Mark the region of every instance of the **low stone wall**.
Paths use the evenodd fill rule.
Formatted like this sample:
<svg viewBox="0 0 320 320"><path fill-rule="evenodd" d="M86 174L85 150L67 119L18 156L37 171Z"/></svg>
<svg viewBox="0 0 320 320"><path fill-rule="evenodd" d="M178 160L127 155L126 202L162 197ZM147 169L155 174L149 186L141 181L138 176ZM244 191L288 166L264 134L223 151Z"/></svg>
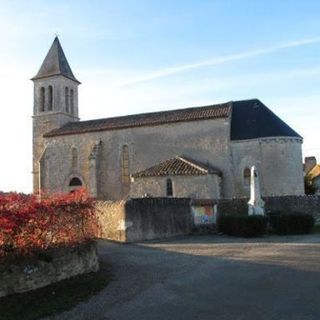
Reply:
<svg viewBox="0 0 320 320"><path fill-rule="evenodd" d="M126 226L125 205L125 201L97 201L96 204L95 209L98 227L98 232L97 237L103 239L108 239L121 242L126 242Z"/></svg>
<svg viewBox="0 0 320 320"><path fill-rule="evenodd" d="M161 238L164 238L191 233L193 225L190 204L190 199L182 198L140 198L136 199L129 199L125 201L98 201L96 213L100 231L98 236L101 238L123 242L131 242Z"/></svg>
<svg viewBox="0 0 320 320"><path fill-rule="evenodd" d="M265 207L266 213L274 211L280 211L285 214L288 213L297 212L311 214L315 217L317 223L320 223L320 196L282 196L280 197L267 197L263 198L265 202ZM247 198L239 198L235 199L224 199L218 200L218 215L229 215L233 214L246 215L248 212L248 208L247 203L249 199Z"/></svg>
<svg viewBox="0 0 320 320"><path fill-rule="evenodd" d="M97 252L97 247L95 242L90 242L75 247L52 249L44 252L36 258L26 258L22 260L17 260L9 262L0 265L0 297L15 293L23 292L35 289L81 274L98 271L99 267Z"/></svg>

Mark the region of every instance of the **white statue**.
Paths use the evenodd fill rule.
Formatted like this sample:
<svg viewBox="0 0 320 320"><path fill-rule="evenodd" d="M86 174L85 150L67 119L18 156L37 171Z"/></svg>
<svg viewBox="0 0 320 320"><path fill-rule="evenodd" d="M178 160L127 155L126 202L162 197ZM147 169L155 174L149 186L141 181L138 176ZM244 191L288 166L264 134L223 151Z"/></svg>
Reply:
<svg viewBox="0 0 320 320"><path fill-rule="evenodd" d="M248 214L251 215L264 215L265 213L264 206L265 204L261 197L260 187L259 183L259 179L256 168L253 166L251 167L250 186L250 199L248 203Z"/></svg>

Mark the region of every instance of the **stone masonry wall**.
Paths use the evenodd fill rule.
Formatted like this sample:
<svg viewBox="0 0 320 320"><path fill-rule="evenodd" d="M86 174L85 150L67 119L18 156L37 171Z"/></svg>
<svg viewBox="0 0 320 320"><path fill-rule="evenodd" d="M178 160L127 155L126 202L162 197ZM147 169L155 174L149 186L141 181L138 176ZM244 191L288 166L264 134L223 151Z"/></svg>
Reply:
<svg viewBox="0 0 320 320"><path fill-rule="evenodd" d="M98 226L98 232L97 237L99 238L112 240L122 242L126 242L126 234L125 205L125 201L97 201L95 208L96 215Z"/></svg>
<svg viewBox="0 0 320 320"><path fill-rule="evenodd" d="M311 214L315 217L317 223L320 223L320 196L283 196L281 197L264 197L266 214L273 211L280 211L285 214L289 213L296 212ZM233 214L246 215L248 212L248 208L247 203L249 199L247 198L237 198L233 199L225 199L217 200L218 204L218 215L229 215Z"/></svg>
<svg viewBox="0 0 320 320"><path fill-rule="evenodd" d="M23 292L39 288L80 274L98 271L99 267L98 260L96 242L90 242L76 247L68 248L62 248L49 250L43 253L42 258L26 258L23 260L9 262L0 265L0 297L15 293Z"/></svg>
<svg viewBox="0 0 320 320"><path fill-rule="evenodd" d="M138 199L131 199L124 201L99 201L96 206L96 213L100 231L98 235L99 238L123 242L131 242L176 236L190 233L192 229L193 223L191 215L190 199L182 198L142 198Z"/></svg>

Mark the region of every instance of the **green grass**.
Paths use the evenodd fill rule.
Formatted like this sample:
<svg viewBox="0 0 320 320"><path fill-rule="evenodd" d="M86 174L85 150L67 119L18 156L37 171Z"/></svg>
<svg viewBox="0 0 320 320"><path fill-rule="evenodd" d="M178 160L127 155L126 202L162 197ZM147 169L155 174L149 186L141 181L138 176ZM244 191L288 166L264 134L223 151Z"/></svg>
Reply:
<svg viewBox="0 0 320 320"><path fill-rule="evenodd" d="M319 225L315 225L313 228L313 233L320 233L320 225L318 224Z"/></svg>
<svg viewBox="0 0 320 320"><path fill-rule="evenodd" d="M56 283L46 287L23 293L8 296L0 298L0 320L33 320L61 312L69 309L81 302L87 300L94 295L107 286L112 279L110 269L105 265L100 263L100 270L95 273L91 273L78 276Z"/></svg>

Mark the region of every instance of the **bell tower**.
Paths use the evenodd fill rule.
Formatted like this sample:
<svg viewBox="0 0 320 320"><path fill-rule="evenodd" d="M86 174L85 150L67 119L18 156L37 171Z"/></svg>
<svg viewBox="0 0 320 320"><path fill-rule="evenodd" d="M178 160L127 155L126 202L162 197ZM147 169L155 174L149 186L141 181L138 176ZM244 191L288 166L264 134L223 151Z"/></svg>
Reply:
<svg viewBox="0 0 320 320"><path fill-rule="evenodd" d="M37 192L41 189L40 182L40 161L46 147L43 135L52 130L61 127L69 122L79 121L78 98L78 85L81 83L75 78L64 53L58 38L56 36L36 76L31 79L34 84L34 97L33 120L33 191Z"/></svg>

